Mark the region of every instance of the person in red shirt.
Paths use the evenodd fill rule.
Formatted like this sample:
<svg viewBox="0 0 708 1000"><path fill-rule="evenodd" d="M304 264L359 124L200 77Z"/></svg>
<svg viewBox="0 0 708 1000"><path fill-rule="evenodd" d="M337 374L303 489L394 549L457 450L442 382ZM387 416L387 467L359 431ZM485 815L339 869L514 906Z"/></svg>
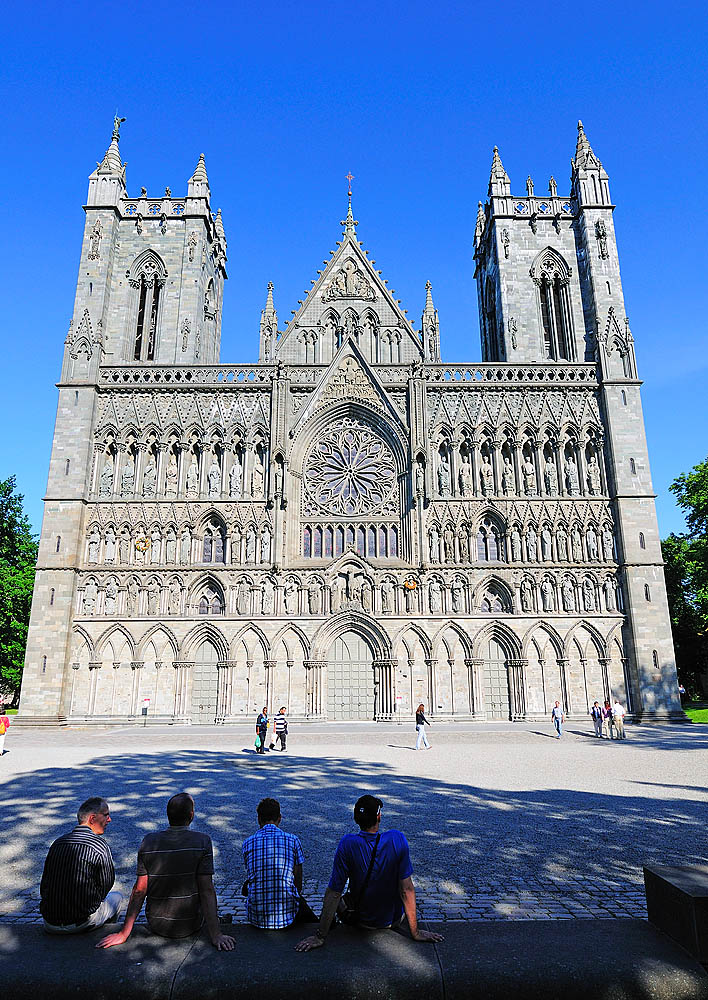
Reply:
<svg viewBox="0 0 708 1000"><path fill-rule="evenodd" d="M4 748L5 736L10 724L8 716L4 712L4 706L0 702L0 756L2 756L4 752Z"/></svg>

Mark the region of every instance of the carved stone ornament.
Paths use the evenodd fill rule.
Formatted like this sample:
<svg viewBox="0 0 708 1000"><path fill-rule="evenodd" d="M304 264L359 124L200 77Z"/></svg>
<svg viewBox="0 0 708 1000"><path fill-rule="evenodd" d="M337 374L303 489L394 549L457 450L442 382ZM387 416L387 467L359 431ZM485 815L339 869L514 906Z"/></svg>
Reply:
<svg viewBox="0 0 708 1000"><path fill-rule="evenodd" d="M321 405L337 400L354 398L358 400L367 401L379 406L382 404L379 398L361 367L352 356L343 360L339 368L332 376L324 388L320 398Z"/></svg>
<svg viewBox="0 0 708 1000"><path fill-rule="evenodd" d="M187 351L189 335L190 334L191 326L189 318L185 318L183 321L181 330L182 334L182 340L181 349L183 353Z"/></svg>
<svg viewBox="0 0 708 1000"><path fill-rule="evenodd" d="M100 259L100 243L102 235L102 229L100 219L96 219L89 238L90 242L90 249L88 255L88 260L96 260Z"/></svg>
<svg viewBox="0 0 708 1000"><path fill-rule="evenodd" d="M305 488L314 504L332 514L348 516L372 513L379 510L391 497L396 486L395 460L388 446L368 426L354 419L345 419L323 435L313 448L306 462L304 477Z"/></svg>
<svg viewBox="0 0 708 1000"><path fill-rule="evenodd" d="M342 298L355 298L373 302L376 297L374 289L364 274L352 259L348 259L335 274L322 296L322 300L326 302Z"/></svg>

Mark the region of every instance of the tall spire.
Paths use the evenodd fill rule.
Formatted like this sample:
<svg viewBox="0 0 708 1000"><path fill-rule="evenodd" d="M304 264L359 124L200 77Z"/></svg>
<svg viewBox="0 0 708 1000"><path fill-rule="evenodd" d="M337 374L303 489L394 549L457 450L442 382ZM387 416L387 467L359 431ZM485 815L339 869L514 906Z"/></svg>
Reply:
<svg viewBox="0 0 708 1000"><path fill-rule="evenodd" d="M594 153L585 133L583 123L579 119L577 127L578 132L574 164L577 169L591 165L597 165L597 159Z"/></svg>
<svg viewBox="0 0 708 1000"><path fill-rule="evenodd" d="M482 202L478 200L478 209L475 230L474 241L476 248L479 244L483 235L486 223L486 218Z"/></svg>
<svg viewBox="0 0 708 1000"><path fill-rule="evenodd" d="M111 142L101 162L98 166L98 173L120 175L124 174L124 167L121 160L119 148L120 130L120 125L127 119L116 116L114 118L114 124Z"/></svg>
<svg viewBox="0 0 708 1000"><path fill-rule="evenodd" d="M341 221L340 223L344 228L344 234L353 235L356 239L356 231L355 227L358 225L358 221L354 219L352 209L352 195L351 182L354 178L350 171L346 176L348 183L348 209L346 219Z"/></svg>
<svg viewBox="0 0 708 1000"><path fill-rule="evenodd" d="M260 330L260 361L267 362L272 361L275 353L277 334L277 314L274 306L273 293L273 282L269 281L267 287L267 298L265 308L261 311Z"/></svg>
<svg viewBox="0 0 708 1000"><path fill-rule="evenodd" d="M490 196L495 195L510 195L510 180L508 175L505 170L499 154L498 148L496 145L493 149L493 157L491 169L488 193Z"/></svg>
<svg viewBox="0 0 708 1000"><path fill-rule="evenodd" d="M421 334L423 342L424 359L430 362L438 362L440 358L440 339L438 313L434 306L432 295L432 286L429 280L425 284L426 294L426 301L421 321Z"/></svg>
<svg viewBox="0 0 708 1000"><path fill-rule="evenodd" d="M193 174L189 179L188 184L188 198L204 198L208 201L210 197L210 188L205 163L204 153L200 154L198 162Z"/></svg>

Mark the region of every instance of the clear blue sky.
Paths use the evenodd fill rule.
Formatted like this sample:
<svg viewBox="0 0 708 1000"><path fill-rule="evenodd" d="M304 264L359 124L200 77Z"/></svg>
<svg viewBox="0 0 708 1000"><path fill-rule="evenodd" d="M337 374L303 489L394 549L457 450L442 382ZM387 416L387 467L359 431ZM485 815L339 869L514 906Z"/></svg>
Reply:
<svg viewBox="0 0 708 1000"><path fill-rule="evenodd" d="M706 380L708 369L706 234L707 135L706 9L703 3L484 4L420 3L183 3L172 3L14 4L3 20L0 135L4 227L0 247L2 334L0 479L15 473L34 527L40 527L63 343L72 311L88 175L109 144L114 110L127 117L121 143L131 193L183 192L200 152L205 152L214 206L222 208L229 245L229 270L223 320L222 359L233 362L256 360L259 316L269 280L273 280L281 327L338 237L346 203L346 172L353 172L358 234L418 325L427 278L440 314L444 361L480 359L472 244L477 200L485 197L493 144L498 145L515 192L523 193L527 173L543 191L552 173L566 193L578 117L610 175L627 309L636 342L661 534L684 526L667 484L706 456Z"/></svg>

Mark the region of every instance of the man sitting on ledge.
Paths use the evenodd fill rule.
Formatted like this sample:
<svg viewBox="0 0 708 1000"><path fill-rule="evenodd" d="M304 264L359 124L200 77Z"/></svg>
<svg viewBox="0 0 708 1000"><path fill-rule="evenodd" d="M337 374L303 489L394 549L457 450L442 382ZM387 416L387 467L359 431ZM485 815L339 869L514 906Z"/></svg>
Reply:
<svg viewBox="0 0 708 1000"><path fill-rule="evenodd" d="M117 917L123 897L120 892L111 890L115 880L115 872L110 848L103 837L107 826L111 819L107 802L102 797L90 797L80 807L77 814L78 824L73 830L54 841L46 857L40 888L41 901L40 906L46 932L54 934L74 934L98 928Z"/></svg>
<svg viewBox="0 0 708 1000"><path fill-rule="evenodd" d="M138 852L137 878L131 894L122 930L108 935L97 944L96 948L107 948L124 943L128 939L147 895L146 918L152 932L167 938L183 938L196 933L205 921L212 944L218 950L231 951L235 944L234 938L221 933L218 917L216 896L212 879L214 869L212 844L210 836L188 829L194 817L194 801L188 793L178 793L167 802L168 829L148 835L143 839Z"/></svg>
<svg viewBox="0 0 708 1000"><path fill-rule="evenodd" d="M418 929L415 890L411 877L412 873L408 843L404 835L395 829L379 833L383 801L369 794L359 797L354 808L354 817L361 830L358 834L347 834L340 840L335 856L332 874L324 899L319 926L315 934L305 938L296 945L296 950L304 952L320 947L324 944L346 883L349 879L349 894L356 916L346 922L355 922L364 929L400 928L405 914L411 936L416 941L438 942L444 940L441 934Z"/></svg>

